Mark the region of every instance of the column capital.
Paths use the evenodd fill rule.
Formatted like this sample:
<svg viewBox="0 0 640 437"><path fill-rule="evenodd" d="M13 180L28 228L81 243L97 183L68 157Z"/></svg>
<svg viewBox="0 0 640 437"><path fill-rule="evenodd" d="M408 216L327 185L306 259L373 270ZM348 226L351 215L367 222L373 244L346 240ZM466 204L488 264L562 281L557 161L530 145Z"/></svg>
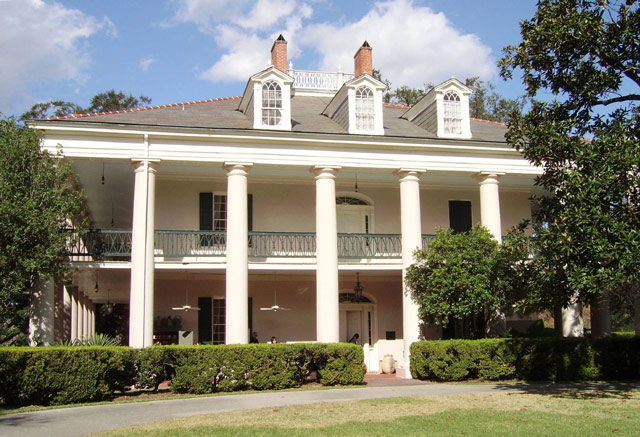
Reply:
<svg viewBox="0 0 640 437"><path fill-rule="evenodd" d="M160 159L135 158L131 158L131 163L134 167L134 172L139 172L143 171L145 163L148 163L149 171L156 172L159 167L161 163Z"/></svg>
<svg viewBox="0 0 640 437"><path fill-rule="evenodd" d="M405 168L399 168L392 173L399 178L401 182L406 180L419 181L420 177L427 171L425 169Z"/></svg>
<svg viewBox="0 0 640 437"><path fill-rule="evenodd" d="M247 162L224 162L222 168L226 170L228 175L242 175L246 176L253 165L253 163Z"/></svg>
<svg viewBox="0 0 640 437"><path fill-rule="evenodd" d="M478 180L480 184L498 184L500 177L505 175L507 173L501 172L482 171L477 173L472 177Z"/></svg>
<svg viewBox="0 0 640 437"><path fill-rule="evenodd" d="M325 178L335 179L337 172L343 167L332 165L317 165L310 168L311 173L315 174L316 179L327 179Z"/></svg>

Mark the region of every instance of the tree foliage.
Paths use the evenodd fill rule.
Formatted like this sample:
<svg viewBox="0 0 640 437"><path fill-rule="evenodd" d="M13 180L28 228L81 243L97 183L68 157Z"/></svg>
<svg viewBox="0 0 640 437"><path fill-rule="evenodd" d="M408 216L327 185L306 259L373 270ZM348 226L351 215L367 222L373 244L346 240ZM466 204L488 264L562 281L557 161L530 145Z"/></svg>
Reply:
<svg viewBox="0 0 640 437"><path fill-rule="evenodd" d="M467 233L455 233L450 229L439 229L434 240L430 244L428 250L416 250L415 255L416 262L408 268L405 281L419 307L419 317L429 323L445 326L451 321L458 320L462 322L461 336L468 338L476 338L484 336L486 326L478 326L475 319L487 308L494 315L504 306L505 296L494 285L493 281L498 245L486 228L477 225Z"/></svg>
<svg viewBox="0 0 640 437"><path fill-rule="evenodd" d="M522 111L528 101L527 97L522 97L514 99L510 99L503 97L496 92L494 85L489 82L485 82L476 77L466 78L465 83L472 91L469 102L470 117L475 118L506 123L511 113L515 111ZM403 85L393 91L390 81L382 76L380 70L374 68L373 73L374 77L387 85L387 90L383 96L383 100L388 103L394 103L408 106L412 106L419 102L435 85L430 82L425 83L423 88L413 88Z"/></svg>
<svg viewBox="0 0 640 437"><path fill-rule="evenodd" d="M465 79L465 85L471 89L472 93L469 100L470 117L497 122L508 123L510 115L515 111L522 111L529 100L525 97L520 97L515 99L511 99L503 97L496 92L494 85L489 82L486 83L477 77L473 77Z"/></svg>
<svg viewBox="0 0 640 437"><path fill-rule="evenodd" d="M94 96L91 100L91 104L86 110L86 112L105 112L123 110L134 109L151 103L151 98L143 95L136 98L132 95L128 95L122 92L116 92L112 89Z"/></svg>
<svg viewBox="0 0 640 437"><path fill-rule="evenodd" d="M53 117L60 117L74 114L87 113L104 112L133 109L151 104L151 98L141 95L138 97L112 89L93 96L88 107L84 108L72 102L60 101L60 100L36 103L27 111L20 116L20 120L41 119Z"/></svg>
<svg viewBox="0 0 640 437"><path fill-rule="evenodd" d="M24 343L26 338L30 289L37 279L61 278L69 267L62 261L72 234L68 229L67 220L79 216L83 205L83 195L72 185L72 171L70 165L39 150L39 138L34 130L21 127L13 120L0 119L0 344Z"/></svg>
<svg viewBox="0 0 640 437"><path fill-rule="evenodd" d="M533 216L533 244L538 257L538 268L556 289L544 299L567 304L570 297L576 293L584 300L603 291L637 283L640 278L640 123L640 68L640 16L638 0L539 0L535 17L521 23L522 42L516 46L508 46L500 63L502 77L510 79L515 71L521 71L528 95L533 98L550 94L553 98L548 102L534 101L528 114L515 114L509 125L507 140L535 165L542 167L544 173L535 181L549 194L538 197Z"/></svg>

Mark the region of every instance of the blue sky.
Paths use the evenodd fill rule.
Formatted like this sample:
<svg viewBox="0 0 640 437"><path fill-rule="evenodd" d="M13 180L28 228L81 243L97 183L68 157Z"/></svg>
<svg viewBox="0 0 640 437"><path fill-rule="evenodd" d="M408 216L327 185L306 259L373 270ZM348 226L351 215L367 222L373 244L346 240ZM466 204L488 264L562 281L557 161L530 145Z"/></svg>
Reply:
<svg viewBox="0 0 640 437"><path fill-rule="evenodd" d="M353 71L353 54L366 38L373 48L373 62L392 83L392 87L406 85L418 87L428 82L437 83L452 76L462 78L476 75L494 83L498 92L509 97L521 95L524 89L518 80L505 83L499 78L496 63L504 46L520 42L519 21L533 16L536 2L525 0L323 0L138 0L134 1L38 0L0 0L0 101L0 113L18 115L38 101L67 100L86 107L93 95L112 88L136 95L151 96L153 105L240 95L249 75L266 67L272 42L281 31L288 41L289 56L295 68L334 71L341 65L343 71Z"/></svg>

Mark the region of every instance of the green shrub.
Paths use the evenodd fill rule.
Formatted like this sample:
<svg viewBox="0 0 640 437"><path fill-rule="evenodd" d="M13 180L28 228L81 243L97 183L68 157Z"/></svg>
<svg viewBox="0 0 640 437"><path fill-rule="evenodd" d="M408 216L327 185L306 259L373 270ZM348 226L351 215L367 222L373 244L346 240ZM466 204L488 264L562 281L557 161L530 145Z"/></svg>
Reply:
<svg viewBox="0 0 640 437"><path fill-rule="evenodd" d="M362 383L364 373L362 347L350 344L306 344L189 346L154 346L143 349L124 347L4 347L0 349L0 403L13 405L28 404L50 405L98 401L132 386L157 390L159 383L172 379L172 389L181 393L208 393L249 389L259 390L288 388L304 384L311 373L316 372L321 383L327 385Z"/></svg>
<svg viewBox="0 0 640 437"><path fill-rule="evenodd" d="M7 380L9 384L3 384L0 395L5 404L27 404L54 405L102 400L116 390L123 390L132 380L135 374L135 351L129 348L85 347L51 347L49 348L0 348L0 379Z"/></svg>
<svg viewBox="0 0 640 437"><path fill-rule="evenodd" d="M470 379L495 380L510 378L539 381L557 381L611 379L630 379L640 377L640 337L614 337L599 339L577 338L521 338L507 339L428 341L414 343L411 347L411 370L414 378L441 381L456 381Z"/></svg>
<svg viewBox="0 0 640 437"><path fill-rule="evenodd" d="M251 389L259 390L288 388L302 385L311 372L317 372L319 380L323 385L350 384L361 384L364 376L363 356L362 347L346 344L259 344L254 345L204 346L183 347L177 350L172 387L176 392L205 393Z"/></svg>

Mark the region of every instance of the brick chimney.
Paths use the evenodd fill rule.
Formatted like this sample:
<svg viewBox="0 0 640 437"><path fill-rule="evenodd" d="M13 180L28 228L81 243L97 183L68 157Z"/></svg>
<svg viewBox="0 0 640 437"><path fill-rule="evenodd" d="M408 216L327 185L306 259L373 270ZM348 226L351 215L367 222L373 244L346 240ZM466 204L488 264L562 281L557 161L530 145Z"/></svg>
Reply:
<svg viewBox="0 0 640 437"><path fill-rule="evenodd" d="M278 69L286 74L288 72L287 65L287 42L281 33L278 38L275 40L271 49L271 64Z"/></svg>
<svg viewBox="0 0 640 437"><path fill-rule="evenodd" d="M363 45L360 47L354 56L354 71L355 77L358 77L364 73L368 73L369 75L373 75L372 60L372 49L368 42L364 41Z"/></svg>

